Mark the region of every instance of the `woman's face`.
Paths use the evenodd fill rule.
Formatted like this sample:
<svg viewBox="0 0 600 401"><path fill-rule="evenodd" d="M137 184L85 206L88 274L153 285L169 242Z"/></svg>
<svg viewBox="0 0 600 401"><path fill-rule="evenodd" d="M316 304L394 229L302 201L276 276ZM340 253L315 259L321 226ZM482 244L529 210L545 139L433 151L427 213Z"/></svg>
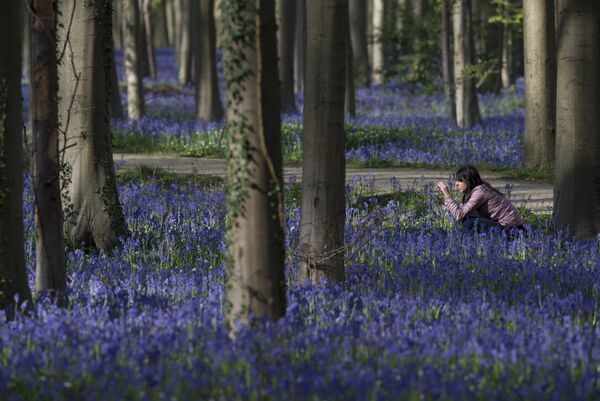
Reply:
<svg viewBox="0 0 600 401"><path fill-rule="evenodd" d="M462 193L466 193L467 189L467 183L463 181L459 180L455 180L455 185L458 191Z"/></svg>

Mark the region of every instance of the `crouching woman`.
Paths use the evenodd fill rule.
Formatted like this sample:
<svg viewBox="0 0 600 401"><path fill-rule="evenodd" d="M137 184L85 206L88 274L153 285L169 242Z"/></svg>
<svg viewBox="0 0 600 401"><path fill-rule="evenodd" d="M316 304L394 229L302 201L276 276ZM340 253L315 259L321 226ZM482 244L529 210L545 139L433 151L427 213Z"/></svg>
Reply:
<svg viewBox="0 0 600 401"><path fill-rule="evenodd" d="M444 206L456 220L461 222L463 231L470 231L483 232L495 228L505 231L510 234L523 230L523 221L518 211L507 198L489 184L482 180L476 167L468 164L458 169L455 175L455 185L462 194L462 199L459 204L453 199L446 184L440 181L436 185L444 197Z"/></svg>

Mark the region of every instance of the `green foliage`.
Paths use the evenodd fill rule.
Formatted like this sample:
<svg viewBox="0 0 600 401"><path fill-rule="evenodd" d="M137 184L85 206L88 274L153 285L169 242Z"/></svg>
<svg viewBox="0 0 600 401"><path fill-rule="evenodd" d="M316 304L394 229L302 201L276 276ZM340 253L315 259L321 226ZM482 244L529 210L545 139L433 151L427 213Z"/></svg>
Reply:
<svg viewBox="0 0 600 401"><path fill-rule="evenodd" d="M396 16L400 21L400 27L392 26L388 23L379 37L375 37L374 41L378 41L384 44L387 61L383 71L384 80L393 80L418 85L420 91L430 93L436 90L438 85L437 78L439 76L440 34L439 14L435 7L424 7L423 14L420 18L415 18L410 10L400 8Z"/></svg>
<svg viewBox="0 0 600 401"><path fill-rule="evenodd" d="M496 14L489 18L488 22L494 24L511 25L518 29L522 29L523 12L522 1L500 0L492 0L492 4L496 6Z"/></svg>

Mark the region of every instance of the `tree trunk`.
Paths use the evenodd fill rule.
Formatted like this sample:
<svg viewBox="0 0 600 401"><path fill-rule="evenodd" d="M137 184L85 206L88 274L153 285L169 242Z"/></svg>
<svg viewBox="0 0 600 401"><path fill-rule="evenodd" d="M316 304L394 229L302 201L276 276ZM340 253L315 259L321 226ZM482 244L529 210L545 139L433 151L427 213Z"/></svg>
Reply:
<svg viewBox="0 0 600 401"><path fill-rule="evenodd" d="M142 71L140 49L138 45L137 34L139 30L139 23L138 0L126 0L124 11L124 69L127 86L127 93L128 115L128 119L140 119L145 113L145 104L143 94L143 86Z"/></svg>
<svg viewBox="0 0 600 401"><path fill-rule="evenodd" d="M294 113L296 109L294 94L294 53L296 12L297 4L288 0L278 0L279 18L278 50L279 54L279 69L281 80L281 93L282 111L286 113Z"/></svg>
<svg viewBox="0 0 600 401"><path fill-rule="evenodd" d="M143 25L144 29L143 34L145 38L146 51L149 74L152 79L157 80L156 60L154 48L154 28L153 19L154 19L152 7L151 0L142 0L142 7L143 5L142 13L144 22Z"/></svg>
<svg viewBox="0 0 600 401"><path fill-rule="evenodd" d="M129 234L117 193L108 111L108 97L107 88L110 88L111 73L109 69L110 47L110 0L98 0L94 3L71 0L62 0L59 16L59 49L65 49L59 68L59 121L61 129L60 148L64 150L64 162L70 170L62 184L64 189L63 196L66 221L65 230L73 244L93 241L100 250L109 251L119 244L119 238ZM64 40L69 40L69 46L65 46Z"/></svg>
<svg viewBox="0 0 600 401"><path fill-rule="evenodd" d="M33 110L32 171L36 240L36 265L35 292L48 293L60 299L66 289L66 268L63 233L63 218L59 177L60 173L59 163L57 94L58 80L57 73L55 17L53 0L33 0L31 6L31 75L32 79L30 104Z"/></svg>
<svg viewBox="0 0 600 401"><path fill-rule="evenodd" d="M113 5L112 22L112 36L115 49L116 48L123 49L123 45L121 23L121 18L123 13L122 10L122 1L115 1Z"/></svg>
<svg viewBox="0 0 600 401"><path fill-rule="evenodd" d="M348 30L348 0L307 0L307 35L306 86L303 121L304 133L302 187L302 211L300 235L301 243L300 280L307 279L316 282L325 277L331 282L339 282L345 279L344 265L345 181L345 134L344 129L345 63L340 61L345 59Z"/></svg>
<svg viewBox="0 0 600 401"><path fill-rule="evenodd" d="M353 57L353 63L357 86L361 87L370 85L369 66L369 60L367 44L367 2L364 0L350 0L349 5L351 42Z"/></svg>
<svg viewBox="0 0 600 401"><path fill-rule="evenodd" d="M442 60L442 67L444 87L444 93L446 105L446 112L449 123L453 125L456 124L456 105L454 95L452 64L450 21L450 0L441 0L440 8L441 18L441 38Z"/></svg>
<svg viewBox="0 0 600 401"><path fill-rule="evenodd" d="M355 79L353 61L353 52L349 25L348 23L347 44L347 49L345 59L346 64L345 83L345 104L344 108L346 114L349 114L352 118L356 118L356 104L355 83Z"/></svg>
<svg viewBox="0 0 600 401"><path fill-rule="evenodd" d="M110 104L110 117L118 119L124 119L125 117L120 93L118 77L117 73L116 62L114 52L114 48L111 54L111 81Z"/></svg>
<svg viewBox="0 0 600 401"><path fill-rule="evenodd" d="M384 51L384 29L385 19L384 0L373 0L373 27L372 66L373 64L372 73L372 80L375 84L379 84L383 82L383 73L385 56Z"/></svg>
<svg viewBox="0 0 600 401"><path fill-rule="evenodd" d="M15 309L14 305L15 295L19 296L19 303L26 301L31 303L31 296L27 281L24 256L23 197L23 138L21 76L21 58L22 48L21 38L23 18L21 12L22 2L12 1L6 4L0 14L0 309L5 309L10 319Z"/></svg>
<svg viewBox="0 0 600 401"><path fill-rule="evenodd" d="M284 239L284 219L282 193L282 169L281 146L280 90L278 84L277 50L275 4L274 0L223 0L222 13L225 33L223 40L225 82L228 96L228 127L230 138L227 181L228 247L226 298L227 302L226 320L234 331L236 322L246 323L250 317L276 319L284 315L286 307L284 265L285 256ZM235 31L241 34L235 37L229 34Z"/></svg>
<svg viewBox="0 0 600 401"><path fill-rule="evenodd" d="M523 20L525 63L525 118L524 153L524 165L531 167L540 166L551 168L554 161L555 129L555 97L556 73L554 18L554 11L553 2L544 0L530 0L523 3L524 18Z"/></svg>
<svg viewBox="0 0 600 401"><path fill-rule="evenodd" d="M181 47L183 12L183 0L171 0L173 3L172 7L173 11L173 35L174 45L175 61L178 73L178 79L182 64L181 55L182 51Z"/></svg>
<svg viewBox="0 0 600 401"><path fill-rule="evenodd" d="M191 20L191 0L179 0L180 26L177 28L180 30L179 37L180 42L178 52L179 50L179 70L178 75L180 84L184 85L191 82L192 55L191 52L191 27L192 29Z"/></svg>
<svg viewBox="0 0 600 401"><path fill-rule="evenodd" d="M572 233L584 237L594 237L600 229L600 73L600 47L600 3L583 0L566 1L563 7L558 35L557 68L557 107L556 114L557 126L554 195L554 217L556 225L560 227L570 227Z"/></svg>
<svg viewBox="0 0 600 401"><path fill-rule="evenodd" d="M198 33L194 41L195 46L196 90L196 112L197 118L205 120L220 120L223 116L224 112L219 93L217 73L215 20L214 15L214 0L204 0L197 5L200 17L197 23L197 29Z"/></svg>
<svg viewBox="0 0 600 401"><path fill-rule="evenodd" d="M297 0L296 21L295 26L296 30L295 34L294 57L294 62L295 66L294 70L295 76L296 92L303 93L304 87L305 54L306 48L306 0Z"/></svg>
<svg viewBox="0 0 600 401"><path fill-rule="evenodd" d="M456 119L459 127L470 127L476 124L480 121L480 117L477 98L475 77L465 74L467 65L474 65L473 42L471 23L470 0L456 0L453 9L453 27L454 49L454 79L456 110Z"/></svg>
<svg viewBox="0 0 600 401"><path fill-rule="evenodd" d="M512 42L512 30L509 24L503 24L502 30L503 32L502 38L501 69L501 80L503 89L509 88L512 82L511 66L512 66L511 52Z"/></svg>
<svg viewBox="0 0 600 401"><path fill-rule="evenodd" d="M154 23L156 34L153 42L154 46L161 48L166 47L170 45L168 25L167 18L167 0L162 0L157 6L155 10L155 14Z"/></svg>

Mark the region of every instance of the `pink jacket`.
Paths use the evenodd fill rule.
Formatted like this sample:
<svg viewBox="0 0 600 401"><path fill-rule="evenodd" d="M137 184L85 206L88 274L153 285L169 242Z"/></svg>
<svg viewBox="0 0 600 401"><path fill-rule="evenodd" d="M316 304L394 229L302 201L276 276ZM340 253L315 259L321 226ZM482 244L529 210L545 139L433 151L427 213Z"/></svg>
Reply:
<svg viewBox="0 0 600 401"><path fill-rule="evenodd" d="M473 211L477 212L479 216L497 221L503 226L508 227L522 225L523 221L517 209L512 205L508 199L489 188L484 185L478 185L472 191L469 200L463 204L457 204L451 196L444 196L444 204L446 208L456 220L461 220Z"/></svg>

